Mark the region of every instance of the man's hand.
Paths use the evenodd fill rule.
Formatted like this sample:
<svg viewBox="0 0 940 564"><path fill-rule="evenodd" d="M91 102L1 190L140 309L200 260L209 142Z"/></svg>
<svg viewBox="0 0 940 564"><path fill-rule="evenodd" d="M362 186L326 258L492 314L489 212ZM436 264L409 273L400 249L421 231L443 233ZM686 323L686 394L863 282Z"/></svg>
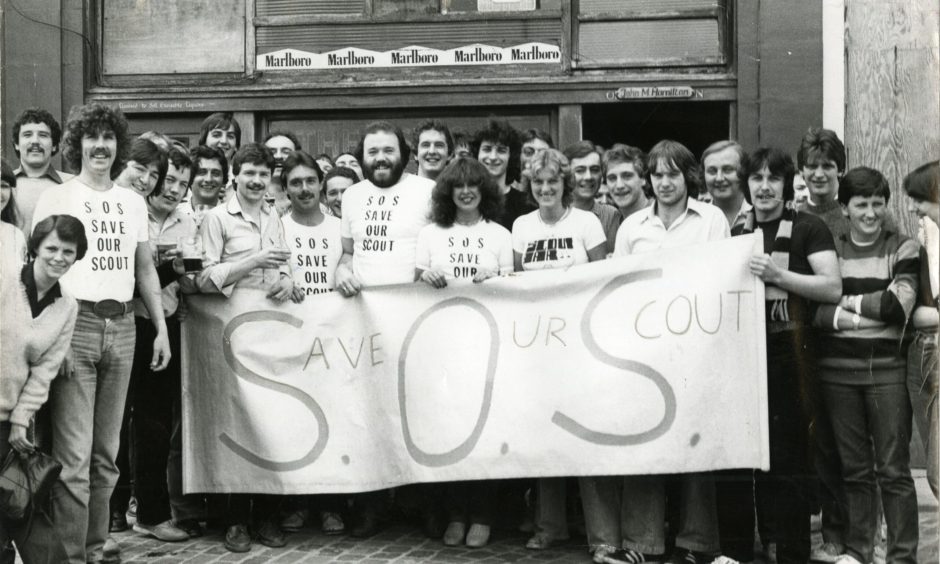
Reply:
<svg viewBox="0 0 940 564"><path fill-rule="evenodd" d="M361 289L361 284L349 266L341 265L337 269L335 275L336 279L335 288L339 292L346 297L351 297L357 295Z"/></svg>
<svg viewBox="0 0 940 564"><path fill-rule="evenodd" d="M435 288L441 289L447 286L446 278L443 271L439 270L424 270L421 275L421 280Z"/></svg>
<svg viewBox="0 0 940 564"><path fill-rule="evenodd" d="M498 276L498 271L482 269L475 274L472 280L475 283L481 283L486 280L490 278Z"/></svg>
<svg viewBox="0 0 940 564"><path fill-rule="evenodd" d="M167 367L171 357L170 347L168 337L165 331L158 333L153 343L153 353L152 360L150 364L150 369L155 372L164 370Z"/></svg>
<svg viewBox="0 0 940 564"><path fill-rule="evenodd" d="M281 276L278 281L273 284L267 295L268 298L276 302L283 302L293 297L293 281L287 276Z"/></svg>
<svg viewBox="0 0 940 564"><path fill-rule="evenodd" d="M74 372L74 354L72 349L70 346L66 353L62 363L59 368L59 376L69 379L71 378Z"/></svg>
<svg viewBox="0 0 940 564"><path fill-rule="evenodd" d="M21 425L16 424L12 424L9 436L9 442L11 447L19 453L24 454L34 451L35 447L27 438L27 428Z"/></svg>
<svg viewBox="0 0 940 564"><path fill-rule="evenodd" d="M750 272L766 283L777 285L781 278L781 270L777 264L772 260L770 254L764 254L751 257L749 260L749 266Z"/></svg>
<svg viewBox="0 0 940 564"><path fill-rule="evenodd" d="M290 250L276 247L268 247L262 249L254 255L255 268L268 268L275 269L287 263L290 257Z"/></svg>

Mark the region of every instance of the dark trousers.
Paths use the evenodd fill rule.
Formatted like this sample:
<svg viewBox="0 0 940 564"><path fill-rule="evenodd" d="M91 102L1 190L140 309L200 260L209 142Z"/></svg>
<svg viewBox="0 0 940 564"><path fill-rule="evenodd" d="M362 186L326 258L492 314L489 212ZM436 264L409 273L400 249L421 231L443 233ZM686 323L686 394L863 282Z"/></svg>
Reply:
<svg viewBox="0 0 940 564"><path fill-rule="evenodd" d="M59 564L68 560L68 556L49 517L48 504L36 509L30 528L26 523L16 523L8 521L0 517L0 549L7 546L9 541L12 540L25 564ZM0 422L0 462L4 459L11 448L9 444L9 435L11 426L10 422Z"/></svg>
<svg viewBox="0 0 940 564"><path fill-rule="evenodd" d="M221 497L220 501L223 508L225 526L244 525L248 526L254 523L259 523L265 521L276 521L284 496L263 494L228 494Z"/></svg>
<svg viewBox="0 0 940 564"><path fill-rule="evenodd" d="M774 534L777 545L777 556L779 564L808 562L810 552L810 472L808 431L810 410L806 408L808 400L805 392L810 389L808 375L801 365L793 340L768 338L768 401L770 456L770 471L754 471L753 489L747 472L736 471L718 474L717 500L722 553L740 561L753 560L755 504L762 509L756 513L773 515L775 522Z"/></svg>
<svg viewBox="0 0 940 564"><path fill-rule="evenodd" d="M179 404L181 370L180 325L175 316L170 316L166 322L172 357L166 370L154 373L150 368L153 340L157 336L151 320L141 317L136 317L136 347L133 367L130 402L133 406L134 422L132 429L134 489L138 504L137 519L141 524L156 525L171 518L168 489L168 459L171 435L174 427L174 407Z"/></svg>

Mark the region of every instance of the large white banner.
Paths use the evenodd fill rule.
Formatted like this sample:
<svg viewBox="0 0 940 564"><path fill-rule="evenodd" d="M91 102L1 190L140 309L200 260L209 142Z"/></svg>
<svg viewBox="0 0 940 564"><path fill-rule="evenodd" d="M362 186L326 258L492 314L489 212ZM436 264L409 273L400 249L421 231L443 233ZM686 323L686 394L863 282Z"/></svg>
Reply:
<svg viewBox="0 0 940 564"><path fill-rule="evenodd" d="M561 271L529 273L436 290L424 284L369 288L350 300L335 294L311 296L302 304L275 305L257 291L238 291L230 298L199 296L191 301L191 313L184 325L184 472L187 492L348 493L417 482L493 478L689 472L741 467L768 467L763 284L748 272L747 258L763 245L756 235L647 255L609 260Z"/></svg>

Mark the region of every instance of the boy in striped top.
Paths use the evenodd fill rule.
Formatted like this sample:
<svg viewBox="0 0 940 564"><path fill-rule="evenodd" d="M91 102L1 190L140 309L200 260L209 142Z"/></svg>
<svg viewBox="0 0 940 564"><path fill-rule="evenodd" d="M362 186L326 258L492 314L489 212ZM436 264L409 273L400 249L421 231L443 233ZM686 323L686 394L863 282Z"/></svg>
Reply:
<svg viewBox="0 0 940 564"><path fill-rule="evenodd" d="M836 238L844 293L839 305L820 305L814 323L821 329L818 368L825 405L831 418L837 451L842 463L842 475L847 505L845 554L836 561L841 564L872 561L872 499L878 479L888 528L888 562L916 562L918 535L917 500L909 465L912 412L905 385L906 362L902 336L916 301L920 256L920 244L885 226L890 189L885 177L875 170L861 166L848 172L840 181L838 198L849 223L849 231Z"/></svg>

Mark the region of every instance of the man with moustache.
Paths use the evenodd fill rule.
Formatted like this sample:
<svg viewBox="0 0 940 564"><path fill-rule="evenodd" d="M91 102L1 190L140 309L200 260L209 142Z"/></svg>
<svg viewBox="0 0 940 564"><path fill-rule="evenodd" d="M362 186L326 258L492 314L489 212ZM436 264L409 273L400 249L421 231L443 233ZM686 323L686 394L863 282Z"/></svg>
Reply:
<svg viewBox="0 0 940 564"><path fill-rule="evenodd" d="M447 126L442 122L435 120L430 120L422 123L415 130L413 139L418 167L417 176L435 180L448 162L454 147L453 139Z"/></svg>
<svg viewBox="0 0 940 564"><path fill-rule="evenodd" d="M79 301L79 313L69 355L61 370L64 376L54 380L50 398L53 435L53 456L64 468L52 492L55 522L72 564L82 564L120 555L116 543L108 547L109 501L118 476L116 461L120 430L135 349L134 292L136 286L153 323L153 345L144 353L151 371L165 370L171 355L157 274L151 258L147 211L144 199L125 189L116 189L111 177L129 150L128 123L121 112L104 105L93 104L74 109L65 133L66 158L80 173L76 178L42 193L33 216L34 225L49 215L68 214L77 217L85 227L89 242L88 253L61 279L65 290Z"/></svg>
<svg viewBox="0 0 940 564"><path fill-rule="evenodd" d="M706 188L712 199L711 203L721 209L732 229L744 223L748 212L752 207L745 199L740 177L744 151L742 147L736 141L724 140L712 144L703 152L701 161L703 169Z"/></svg>
<svg viewBox="0 0 940 564"><path fill-rule="evenodd" d="M357 159L361 162L365 179L347 189L343 197L343 212L341 220L343 255L336 273L336 290L347 297L355 296L361 289L371 286L389 284L411 284L414 280L417 238L421 229L429 223L430 201L434 181L404 172L404 164L411 154L400 127L380 120L368 125L355 151ZM368 537L378 532L378 513L388 492L382 490L357 495L358 523L351 533L357 537Z"/></svg>
<svg viewBox="0 0 940 564"><path fill-rule="evenodd" d="M299 139L291 131L275 131L268 134L264 141L264 146L270 150L275 160L275 169L272 174L267 201L273 203L279 214L283 216L290 208L290 202L281 183L282 165L287 158L296 151L302 150Z"/></svg>
<svg viewBox="0 0 940 564"><path fill-rule="evenodd" d="M188 207L192 210L198 205L204 205L213 208L219 204L221 188L228 183L228 169L229 165L224 154L220 149L200 145L192 149L190 154L194 167L192 181L192 193L188 204L180 204Z"/></svg>
<svg viewBox="0 0 940 564"><path fill-rule="evenodd" d="M51 165L51 158L58 153L62 133L60 125L47 110L36 108L24 110L15 120L12 131L12 139L14 150L20 161L20 167L13 171L17 181L15 197L22 228L27 231L31 227L33 211L40 196L47 189L71 179L73 175L54 169Z"/></svg>
<svg viewBox="0 0 940 564"><path fill-rule="evenodd" d="M646 155L638 148L619 143L614 145L603 154L602 159L605 180L608 190L609 197L620 212L622 218L626 218L638 211L647 207L650 203L649 197L651 193L646 178Z"/></svg>
<svg viewBox="0 0 940 564"><path fill-rule="evenodd" d="M565 156L569 159L570 163L573 187L573 206L579 209L592 212L601 222L606 238L606 252L608 256L613 253L617 231L622 219L617 209L610 205L598 203L595 198L601 186L602 176L601 154L592 142L584 140L567 147L564 151Z"/></svg>
<svg viewBox="0 0 940 564"><path fill-rule="evenodd" d="M205 258L205 267L195 278L200 291L230 297L236 288L254 288L266 290L268 299L280 303L294 297L294 286L288 262L290 255L281 221L276 212L264 199L275 163L270 151L259 143L243 145L235 154L232 165L236 194L226 202L206 213L201 229ZM280 497L267 495L232 494L227 496L227 507L224 513L227 521L224 545L227 550L240 553L249 551L251 546L249 531L253 511L257 518L253 532L259 542L270 547L283 547L287 542L276 521Z"/></svg>

